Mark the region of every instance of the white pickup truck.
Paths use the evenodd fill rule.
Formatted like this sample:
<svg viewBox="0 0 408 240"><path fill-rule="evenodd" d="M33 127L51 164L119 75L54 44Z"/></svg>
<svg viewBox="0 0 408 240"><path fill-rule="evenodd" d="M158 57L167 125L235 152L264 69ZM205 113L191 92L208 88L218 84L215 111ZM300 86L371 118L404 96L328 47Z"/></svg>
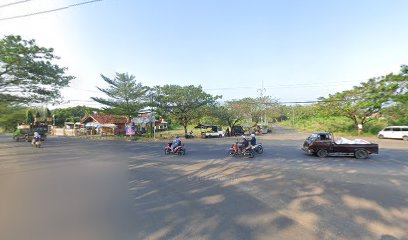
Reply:
<svg viewBox="0 0 408 240"><path fill-rule="evenodd" d="M201 124L196 127L201 129L201 136L202 138L217 137L224 137L224 133L221 127L220 126L205 124Z"/></svg>

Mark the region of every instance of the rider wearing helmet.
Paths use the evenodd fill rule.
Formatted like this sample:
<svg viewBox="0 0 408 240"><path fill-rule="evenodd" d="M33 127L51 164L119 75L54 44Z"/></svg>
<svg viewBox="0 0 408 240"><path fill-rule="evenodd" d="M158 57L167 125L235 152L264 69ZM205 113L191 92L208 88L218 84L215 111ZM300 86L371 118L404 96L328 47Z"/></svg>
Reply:
<svg viewBox="0 0 408 240"><path fill-rule="evenodd" d="M34 132L33 141L32 139L32 144L34 144L38 141L41 141L41 136L38 132Z"/></svg>
<svg viewBox="0 0 408 240"><path fill-rule="evenodd" d="M249 143L245 136L246 135L242 135L242 139L241 139L239 148L241 152L246 148L248 147Z"/></svg>
<svg viewBox="0 0 408 240"><path fill-rule="evenodd" d="M176 147L181 145L181 139L180 141L179 136L176 136L175 140L173 141L171 147L171 151L173 151Z"/></svg>
<svg viewBox="0 0 408 240"><path fill-rule="evenodd" d="M251 134L251 138L250 143L253 147L254 146L256 145L256 139L255 134Z"/></svg>

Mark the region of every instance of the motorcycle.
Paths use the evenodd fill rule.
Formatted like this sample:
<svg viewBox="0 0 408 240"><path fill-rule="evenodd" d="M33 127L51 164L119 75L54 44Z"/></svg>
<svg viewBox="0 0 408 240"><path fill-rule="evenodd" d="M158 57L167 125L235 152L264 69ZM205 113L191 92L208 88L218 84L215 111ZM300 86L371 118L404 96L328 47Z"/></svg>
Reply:
<svg viewBox="0 0 408 240"><path fill-rule="evenodd" d="M23 141L27 141L27 135L22 135L16 136L18 135L14 135L13 137L13 141L14 140L17 142Z"/></svg>
<svg viewBox="0 0 408 240"><path fill-rule="evenodd" d="M246 148L241 151L238 146L238 143L236 143L232 145L228 152L229 155L232 156L241 156L251 158L253 158L255 155L254 151L251 146L246 147Z"/></svg>
<svg viewBox="0 0 408 240"><path fill-rule="evenodd" d="M173 151L171 149L172 142L171 142L167 144L164 150L165 154L168 155L171 153L173 153L173 154L181 156L181 155L185 155L186 151L184 145L185 144L183 144L179 146L175 147Z"/></svg>
<svg viewBox="0 0 408 240"><path fill-rule="evenodd" d="M43 139L33 139L32 142L33 147L40 148L42 145Z"/></svg>
<svg viewBox="0 0 408 240"><path fill-rule="evenodd" d="M264 153L263 152L263 147L261 143L259 143L253 146L251 146L251 147L255 153L260 154Z"/></svg>
<svg viewBox="0 0 408 240"><path fill-rule="evenodd" d="M189 132L191 133L186 133L185 136L186 139L193 138L194 138L193 133L194 132Z"/></svg>

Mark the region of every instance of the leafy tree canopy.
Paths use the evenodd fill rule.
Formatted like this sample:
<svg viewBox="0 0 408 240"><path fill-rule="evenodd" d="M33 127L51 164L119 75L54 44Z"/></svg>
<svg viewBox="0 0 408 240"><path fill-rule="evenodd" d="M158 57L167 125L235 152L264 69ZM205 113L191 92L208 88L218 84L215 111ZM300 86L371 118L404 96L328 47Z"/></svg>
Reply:
<svg viewBox="0 0 408 240"><path fill-rule="evenodd" d="M173 120L180 124L184 127L185 133L187 133L187 125L195 119L199 119L203 115L204 111L203 112L204 107L214 104L221 96L213 96L203 91L202 87L200 86L197 87L192 85L185 86L173 85L166 85L162 86L157 86L153 97L156 102L159 112L167 112Z"/></svg>
<svg viewBox="0 0 408 240"><path fill-rule="evenodd" d="M402 66L401 74L389 74L385 76L370 79L366 82L361 83L359 86L355 86L353 89L329 95L327 98L323 97L318 99L324 102L319 104L322 110L327 114L335 116L345 116L351 119L356 127L359 124L363 125L372 118L371 117L379 113L385 107L399 102L404 103L408 103L408 88L407 90L408 77L407 73L408 71L406 66Z"/></svg>
<svg viewBox="0 0 408 240"><path fill-rule="evenodd" d="M17 124L20 124L25 122L25 116L26 108L21 106L16 105L12 105L0 102L0 132L11 132L15 130L17 126Z"/></svg>
<svg viewBox="0 0 408 240"><path fill-rule="evenodd" d="M92 97L93 100L109 107L103 109L111 113L121 115L130 116L136 116L137 112L142 108L148 105L148 94L149 88L136 81L135 76L131 75L127 73L116 73L115 79L111 79L101 74L102 79L110 86L106 88L97 88L102 92L108 96L108 98Z"/></svg>
<svg viewBox="0 0 408 240"><path fill-rule="evenodd" d="M239 112L235 111L229 107L228 102L226 104L222 105L217 105L206 109L206 114L218 119L218 123L221 125L226 125L230 127L230 129L231 129L240 122L243 118L239 113Z"/></svg>
<svg viewBox="0 0 408 240"><path fill-rule="evenodd" d="M24 40L19 36L9 35L0 40L0 101L11 103L24 103L52 101L61 97L59 89L68 85L74 77L65 75L66 68L60 67L52 62L59 58L53 54L53 48L46 48L37 46L35 40Z"/></svg>
<svg viewBox="0 0 408 240"><path fill-rule="evenodd" d="M57 126L63 126L65 122L78 122L84 117L89 114L91 114L98 111L99 109L83 106L75 106L77 107L62 108L58 109L54 109L53 112L56 127Z"/></svg>
<svg viewBox="0 0 408 240"><path fill-rule="evenodd" d="M229 109L234 112L235 116L242 121L248 123L252 123L256 124L261 122L263 119L265 122L265 116L271 118L275 117L277 109L279 109L279 104L277 100L267 96L263 97L255 98L244 98L236 100L233 100L226 102L225 106Z"/></svg>

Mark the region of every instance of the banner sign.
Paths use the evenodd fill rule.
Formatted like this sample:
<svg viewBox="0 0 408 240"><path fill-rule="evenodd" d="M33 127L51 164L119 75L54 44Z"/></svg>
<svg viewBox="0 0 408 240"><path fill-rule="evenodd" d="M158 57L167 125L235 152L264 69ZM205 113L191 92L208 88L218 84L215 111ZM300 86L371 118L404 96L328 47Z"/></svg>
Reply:
<svg viewBox="0 0 408 240"><path fill-rule="evenodd" d="M128 125L125 127L126 135L133 136L136 134L135 129L135 127L131 125Z"/></svg>

